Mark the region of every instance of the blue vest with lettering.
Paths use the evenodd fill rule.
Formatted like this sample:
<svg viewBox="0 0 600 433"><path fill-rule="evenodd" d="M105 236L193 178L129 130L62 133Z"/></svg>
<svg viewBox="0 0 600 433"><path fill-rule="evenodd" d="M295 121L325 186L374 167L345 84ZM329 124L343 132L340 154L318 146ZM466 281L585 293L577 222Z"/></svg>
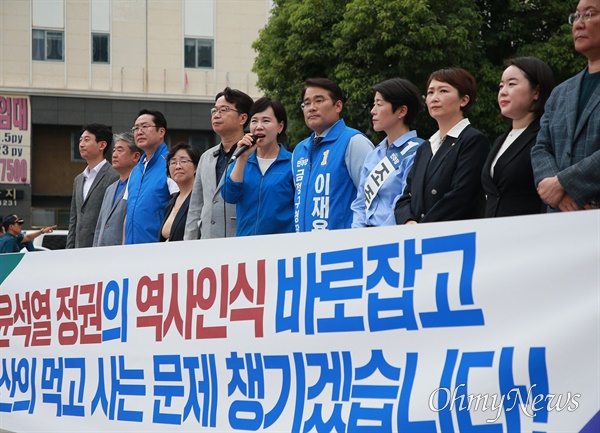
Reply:
<svg viewBox="0 0 600 433"><path fill-rule="evenodd" d="M340 119L317 146L313 146L315 133L298 144L294 150L292 164L296 189L296 195L294 203L294 223L296 232L341 229L351 227L353 213L350 206L357 192L345 163L345 154L350 139L361 131L346 127L344 120Z"/></svg>

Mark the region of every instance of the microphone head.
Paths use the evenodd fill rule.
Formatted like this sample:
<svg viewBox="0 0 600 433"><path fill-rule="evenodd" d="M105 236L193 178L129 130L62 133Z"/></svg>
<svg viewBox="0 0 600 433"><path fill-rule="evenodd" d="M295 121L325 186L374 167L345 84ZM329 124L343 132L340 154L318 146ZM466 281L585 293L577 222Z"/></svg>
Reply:
<svg viewBox="0 0 600 433"><path fill-rule="evenodd" d="M259 137L258 136L253 134L251 137L252 143L253 145L256 144L256 140L257 141Z"/></svg>

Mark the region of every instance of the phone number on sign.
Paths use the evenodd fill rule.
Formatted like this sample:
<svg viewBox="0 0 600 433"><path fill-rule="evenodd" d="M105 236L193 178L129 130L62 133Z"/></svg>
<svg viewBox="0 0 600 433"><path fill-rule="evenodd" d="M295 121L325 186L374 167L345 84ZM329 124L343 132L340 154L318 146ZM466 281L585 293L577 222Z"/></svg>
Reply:
<svg viewBox="0 0 600 433"><path fill-rule="evenodd" d="M14 182L23 183L27 182L27 160L24 159L0 158L0 182Z"/></svg>

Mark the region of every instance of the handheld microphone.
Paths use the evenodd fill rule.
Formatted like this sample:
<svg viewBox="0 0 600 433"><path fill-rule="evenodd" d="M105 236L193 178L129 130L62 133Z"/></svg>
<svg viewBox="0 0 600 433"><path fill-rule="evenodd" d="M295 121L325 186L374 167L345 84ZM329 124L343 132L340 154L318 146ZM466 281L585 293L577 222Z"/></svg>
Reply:
<svg viewBox="0 0 600 433"><path fill-rule="evenodd" d="M238 157L249 149L250 149L250 146L244 145L239 147L238 147L231 158L229 162L230 163L236 160ZM252 144L253 146L256 142L259 136L253 135L251 137Z"/></svg>

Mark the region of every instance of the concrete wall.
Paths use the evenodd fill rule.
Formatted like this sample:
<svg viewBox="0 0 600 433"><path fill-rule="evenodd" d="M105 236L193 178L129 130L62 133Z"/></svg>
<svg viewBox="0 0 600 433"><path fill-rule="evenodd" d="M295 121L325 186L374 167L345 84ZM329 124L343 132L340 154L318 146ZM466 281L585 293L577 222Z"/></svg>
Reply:
<svg viewBox="0 0 600 433"><path fill-rule="evenodd" d="M263 95L256 87L257 76L251 71L255 55L251 47L252 42L257 39L259 30L266 25L268 18L268 0L215 0L214 68L206 69L184 68L184 0L111 0L110 65L91 63L91 5L89 0L64 0L65 25L64 30L64 61L35 61L31 59L32 15L31 1L21 0L1 0L0 5L0 90L27 89L33 94L50 91L74 91L89 96L102 96L137 95L156 98L190 97L194 100L208 100L226 86L235 87L257 98Z"/></svg>

